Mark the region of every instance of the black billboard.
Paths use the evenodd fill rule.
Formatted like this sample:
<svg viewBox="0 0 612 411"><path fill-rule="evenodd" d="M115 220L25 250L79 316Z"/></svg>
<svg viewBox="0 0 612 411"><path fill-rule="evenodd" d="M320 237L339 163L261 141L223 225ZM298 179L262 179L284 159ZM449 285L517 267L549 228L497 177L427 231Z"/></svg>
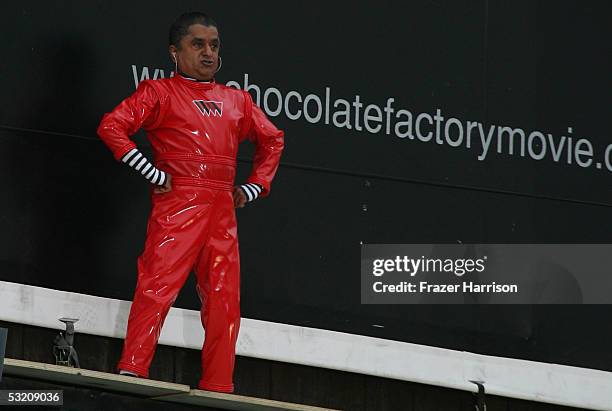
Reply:
<svg viewBox="0 0 612 411"><path fill-rule="evenodd" d="M136 278L136 258L142 250L149 207L146 184L116 162L94 132L102 116L133 91L140 79L168 77L173 68L167 53L167 31L174 18L184 11L203 8L219 22L223 65L216 81L247 89L286 136L286 148L270 197L239 211L243 316L487 354L612 370L608 348L612 340L607 321L612 309L609 305L479 306L370 306L360 304L360 244L429 243L611 243L612 153L608 121L612 116L612 59L605 41L612 34L607 19L612 8L607 2L549 1L422 1L408 3L367 1L346 3L202 2L24 2L3 4L0 115L3 187L0 279L130 301ZM192 283L187 284L175 306L198 309L199 303ZM251 147L243 146L239 158L239 182L250 170ZM134 140L147 152L146 138L140 133Z"/></svg>

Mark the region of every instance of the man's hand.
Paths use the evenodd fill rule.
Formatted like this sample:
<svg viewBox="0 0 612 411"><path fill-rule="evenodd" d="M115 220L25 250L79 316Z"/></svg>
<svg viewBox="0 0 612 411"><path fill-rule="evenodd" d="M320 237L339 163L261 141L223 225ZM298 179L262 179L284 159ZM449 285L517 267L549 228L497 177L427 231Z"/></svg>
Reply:
<svg viewBox="0 0 612 411"><path fill-rule="evenodd" d="M163 186L158 186L152 191L157 194L164 193L168 192L172 190L172 178L170 174L166 173L167 180Z"/></svg>
<svg viewBox="0 0 612 411"><path fill-rule="evenodd" d="M234 208L243 208L247 201L247 199L246 195L243 191L239 186L234 186L233 193Z"/></svg>

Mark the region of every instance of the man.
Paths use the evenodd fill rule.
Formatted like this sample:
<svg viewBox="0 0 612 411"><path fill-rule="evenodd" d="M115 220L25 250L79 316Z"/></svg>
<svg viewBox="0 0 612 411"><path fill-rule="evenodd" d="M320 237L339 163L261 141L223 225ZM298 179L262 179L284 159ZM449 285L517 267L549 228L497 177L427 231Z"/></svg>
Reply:
<svg viewBox="0 0 612 411"><path fill-rule="evenodd" d="M273 125L253 102L248 93L216 83L214 77L221 64L219 55L220 39L216 23L204 13L193 12L181 15L169 29L169 51L177 73L172 78L142 81L134 94L124 100L110 113L104 114L97 133L114 154L115 159L131 167L152 183L151 196L152 207L148 222L144 252L138 257L138 280L129 318L123 353L117 367L120 373L148 377L148 371L165 317L192 269L196 273L198 294L202 303L201 318L205 333L202 355L202 376L197 387L201 389L223 392L234 392L233 375L236 342L240 324L239 291L239 260L235 208L268 195L284 145L284 134ZM252 171L246 183L238 187L233 185L238 144L247 138L256 145ZM146 131L154 153L154 165L143 155L129 137L141 128Z"/></svg>

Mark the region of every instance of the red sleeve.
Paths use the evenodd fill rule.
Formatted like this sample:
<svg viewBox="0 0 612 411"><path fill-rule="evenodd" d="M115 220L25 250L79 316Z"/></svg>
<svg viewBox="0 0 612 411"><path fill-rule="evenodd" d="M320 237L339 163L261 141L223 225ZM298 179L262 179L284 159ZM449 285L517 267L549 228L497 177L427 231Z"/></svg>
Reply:
<svg viewBox="0 0 612 411"><path fill-rule="evenodd" d="M284 147L284 132L276 128L257 105L253 104L251 96L248 92L244 92L245 96L245 119L243 135L256 145L251 174L247 180L247 183L255 183L261 185L263 189L259 197L264 197L268 195L270 190L271 184L277 170L282 152Z"/></svg>
<svg viewBox="0 0 612 411"><path fill-rule="evenodd" d="M159 98L153 86L146 80L140 83L136 91L130 96L124 100L109 113L104 114L96 132L113 154L115 159L119 161L124 154L137 146L129 137L137 132L141 127L148 128L152 127L157 121L159 116Z"/></svg>

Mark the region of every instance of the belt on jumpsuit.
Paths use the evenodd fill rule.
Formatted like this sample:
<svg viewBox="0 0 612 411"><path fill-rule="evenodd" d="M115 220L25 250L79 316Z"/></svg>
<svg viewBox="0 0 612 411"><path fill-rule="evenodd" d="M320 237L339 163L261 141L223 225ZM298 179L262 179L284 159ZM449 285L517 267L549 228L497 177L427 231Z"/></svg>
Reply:
<svg viewBox="0 0 612 411"><path fill-rule="evenodd" d="M220 155L170 152L164 152L166 153L161 153L156 156L156 161L177 160L198 161L203 163L207 163L219 165L232 166L235 170L236 164L236 160L232 157ZM172 183L178 185L184 185L211 188L219 190L232 191L233 189L233 181L225 181L216 179L178 176L172 176Z"/></svg>

